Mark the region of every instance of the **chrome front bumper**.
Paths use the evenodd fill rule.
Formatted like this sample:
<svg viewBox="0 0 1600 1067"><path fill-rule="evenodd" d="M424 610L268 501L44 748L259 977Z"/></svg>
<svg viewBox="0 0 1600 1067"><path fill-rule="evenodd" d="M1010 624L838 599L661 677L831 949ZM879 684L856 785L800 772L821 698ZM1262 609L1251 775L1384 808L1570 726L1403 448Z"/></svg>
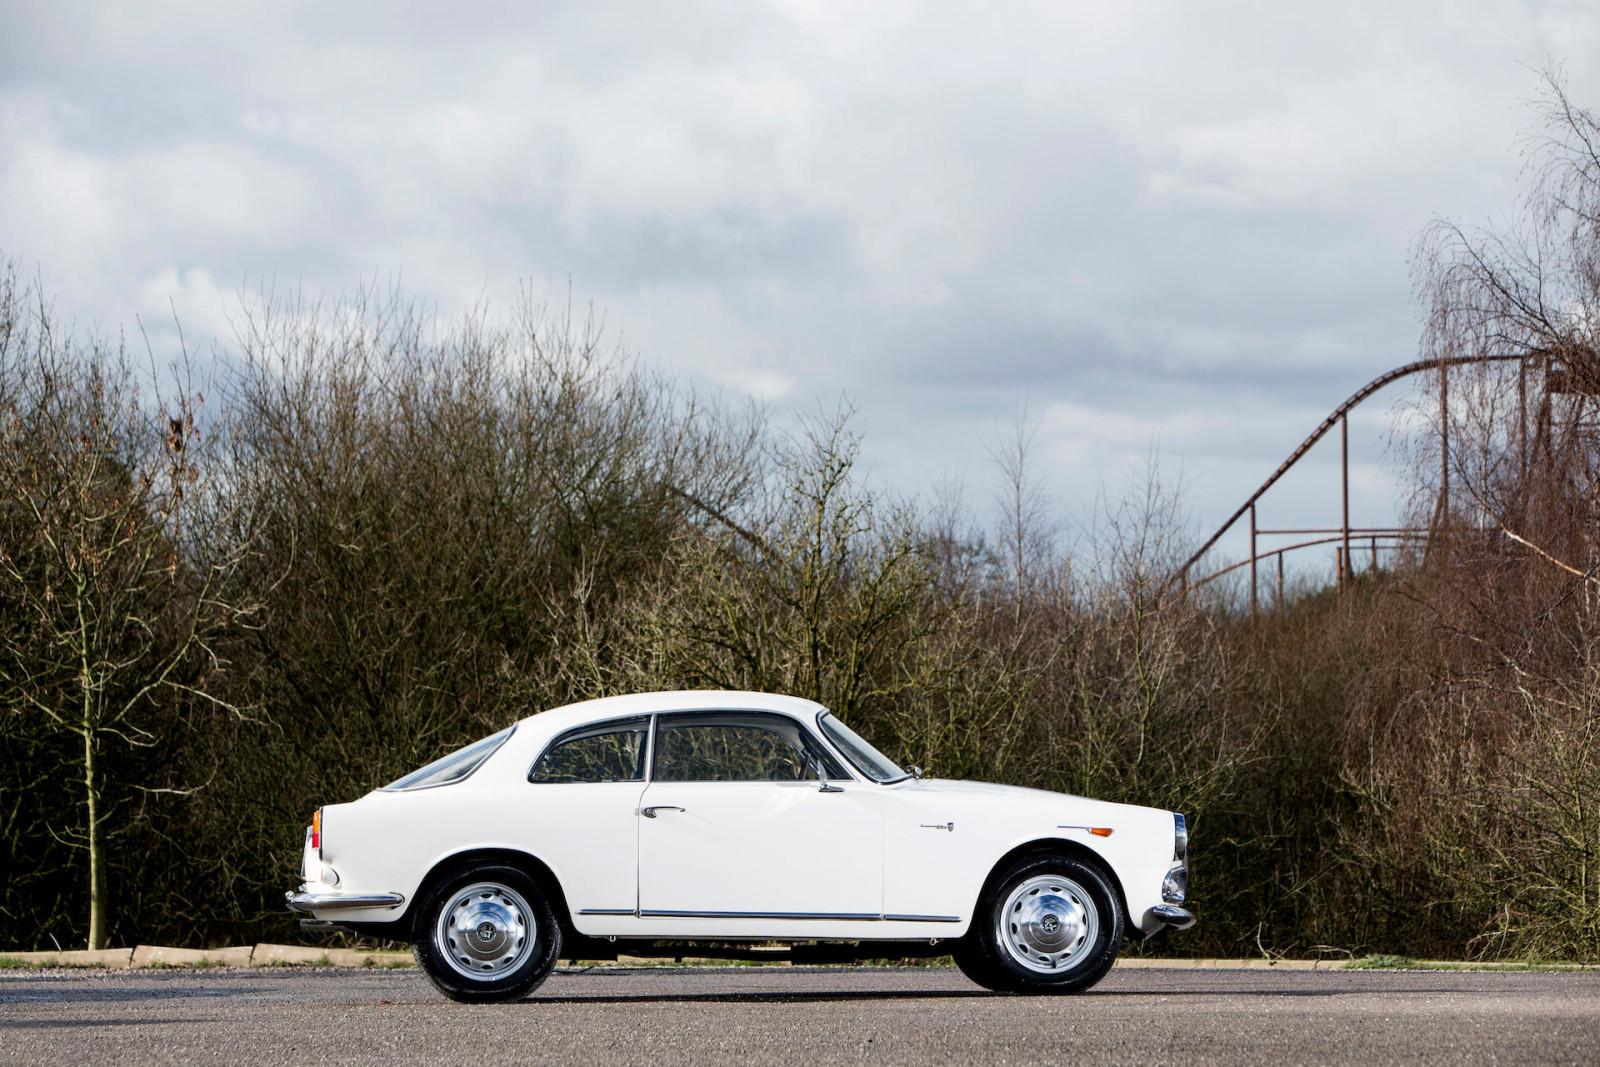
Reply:
<svg viewBox="0 0 1600 1067"><path fill-rule="evenodd" d="M1157 932L1161 929L1187 930L1196 924L1196 917L1185 908L1171 904L1163 904L1152 907L1147 913L1147 917L1161 924L1152 933Z"/></svg>
<svg viewBox="0 0 1600 1067"><path fill-rule="evenodd" d="M398 893L362 894L348 894L312 892L303 887L298 892L286 891L286 905L291 912L310 914L319 911L364 909L393 909L404 903L405 897Z"/></svg>

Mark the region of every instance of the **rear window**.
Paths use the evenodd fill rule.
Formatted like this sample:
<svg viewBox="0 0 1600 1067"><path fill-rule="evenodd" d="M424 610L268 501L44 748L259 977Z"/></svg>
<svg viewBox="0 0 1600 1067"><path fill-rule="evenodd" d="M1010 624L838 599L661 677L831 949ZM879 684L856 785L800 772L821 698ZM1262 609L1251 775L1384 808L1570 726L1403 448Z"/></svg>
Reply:
<svg viewBox="0 0 1600 1067"><path fill-rule="evenodd" d="M466 746L419 769L384 787L387 791L403 791L449 784L465 779L493 754L511 735L515 727L513 726Z"/></svg>

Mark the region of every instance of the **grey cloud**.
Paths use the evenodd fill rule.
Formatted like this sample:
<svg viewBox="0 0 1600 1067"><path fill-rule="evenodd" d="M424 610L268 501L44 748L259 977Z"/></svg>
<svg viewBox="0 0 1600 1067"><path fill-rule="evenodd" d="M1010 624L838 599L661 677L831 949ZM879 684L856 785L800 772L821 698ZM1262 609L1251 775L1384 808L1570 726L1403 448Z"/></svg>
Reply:
<svg viewBox="0 0 1600 1067"><path fill-rule="evenodd" d="M633 348L695 384L775 396L780 415L855 396L870 462L883 483L912 492L946 469L983 479L982 437L1023 406L1052 423L1050 479L1064 502L1117 486L1152 446L1189 482L1199 523L1224 514L1319 417L1369 376L1412 356L1418 330L1406 266L1413 234L1435 213L1475 220L1510 208L1534 65L1563 58L1579 100L1600 96L1600 11L1594 3L1355 3L1323 16L1282 4L1029 5L691 4L28 4L0 2L0 250L38 268L68 314L112 330L172 298L201 330L226 320L204 309L244 282L271 279L334 293L394 273L443 309L529 281L538 290L593 299ZM1311 514L1319 491L1293 489L1280 506ZM1394 507L1381 488L1360 490L1362 512Z"/></svg>

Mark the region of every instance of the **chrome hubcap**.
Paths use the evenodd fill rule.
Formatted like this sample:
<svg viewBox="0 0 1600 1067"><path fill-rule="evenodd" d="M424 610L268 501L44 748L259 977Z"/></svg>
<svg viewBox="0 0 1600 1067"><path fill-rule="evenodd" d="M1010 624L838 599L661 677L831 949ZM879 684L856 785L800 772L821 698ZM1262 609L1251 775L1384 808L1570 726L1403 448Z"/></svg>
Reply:
<svg viewBox="0 0 1600 1067"><path fill-rule="evenodd" d="M1013 959L1031 970L1046 973L1062 971L1081 961L1092 949L1098 933L1098 913L1092 897L1074 880L1052 875L1029 878L1012 891L998 917L999 939Z"/></svg>
<svg viewBox="0 0 1600 1067"><path fill-rule="evenodd" d="M475 980L492 980L514 971L525 963L534 948L537 937L530 906L518 892L499 883L485 882L467 886L457 891L441 910L435 932L435 945L438 953L457 973Z"/></svg>

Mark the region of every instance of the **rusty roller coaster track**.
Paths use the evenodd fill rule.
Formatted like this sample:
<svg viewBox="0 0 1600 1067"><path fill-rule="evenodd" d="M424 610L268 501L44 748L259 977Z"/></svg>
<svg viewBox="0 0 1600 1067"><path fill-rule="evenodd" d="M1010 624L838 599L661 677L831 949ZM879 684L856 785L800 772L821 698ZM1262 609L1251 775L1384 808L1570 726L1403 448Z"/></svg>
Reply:
<svg viewBox="0 0 1600 1067"><path fill-rule="evenodd" d="M1257 614L1257 592L1256 565L1261 561L1276 556L1281 594L1283 556L1288 552L1317 545L1338 544L1338 572L1341 584L1351 564L1351 537L1370 540L1375 558L1380 538L1388 545L1426 539L1427 531L1409 528L1351 528L1349 520L1348 412L1378 391L1401 379L1432 370L1441 373L1441 383L1447 383L1447 371L1453 367L1525 360L1525 354L1488 354L1417 361L1399 366L1371 380L1334 410L1176 571L1172 581L1186 591L1247 566L1251 569L1251 617ZM1260 530L1256 523L1256 506L1263 496L1337 425L1341 428L1343 451L1341 459L1342 524L1337 528ZM1227 532L1248 515L1250 519L1251 544L1249 557L1195 579L1190 573ZM1258 536L1264 534L1318 535L1312 539L1262 552L1258 550ZM1448 492L1447 443L1441 450L1442 492ZM1447 404L1447 385L1441 388L1441 409ZM1448 421L1441 419L1441 433L1448 434Z"/></svg>

